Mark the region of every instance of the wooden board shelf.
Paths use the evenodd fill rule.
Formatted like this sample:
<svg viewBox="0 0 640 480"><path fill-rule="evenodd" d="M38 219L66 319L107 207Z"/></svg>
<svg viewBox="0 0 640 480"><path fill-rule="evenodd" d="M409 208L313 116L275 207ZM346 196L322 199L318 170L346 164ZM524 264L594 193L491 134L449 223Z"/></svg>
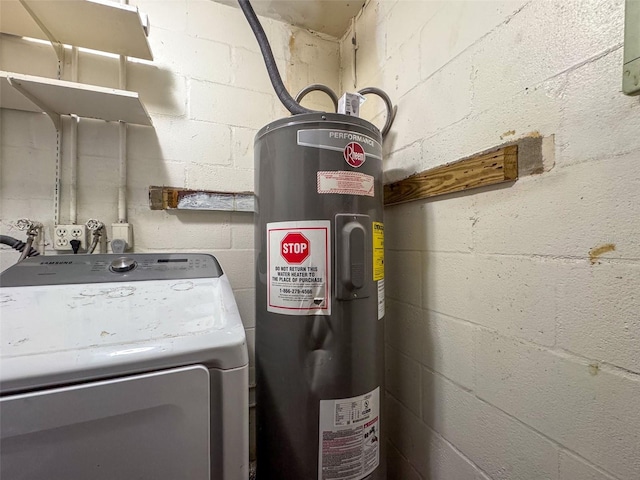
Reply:
<svg viewBox="0 0 640 480"><path fill-rule="evenodd" d="M136 7L104 0L1 0L0 25L0 32L15 35L39 39L121 55L149 60L153 58L147 39L148 23L146 15L140 13Z"/></svg>
<svg viewBox="0 0 640 480"><path fill-rule="evenodd" d="M490 185L518 180L518 145L511 145L499 149L495 151L478 155L446 165L434 168L411 176L405 179L384 186L384 206L397 204L470 189Z"/></svg>
<svg viewBox="0 0 640 480"><path fill-rule="evenodd" d="M48 114L67 115L73 114L80 117L100 119L108 121L122 121L127 123L152 126L152 120L140 100L138 93L134 92L96 86L15 73L0 71L0 107L25 111L44 112Z"/></svg>

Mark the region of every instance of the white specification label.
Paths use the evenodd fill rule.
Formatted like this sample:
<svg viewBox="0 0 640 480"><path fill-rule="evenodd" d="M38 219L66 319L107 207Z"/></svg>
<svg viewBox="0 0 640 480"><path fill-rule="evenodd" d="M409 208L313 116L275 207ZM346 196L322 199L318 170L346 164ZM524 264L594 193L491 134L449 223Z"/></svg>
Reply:
<svg viewBox="0 0 640 480"><path fill-rule="evenodd" d="M288 315L330 315L331 311L330 228L330 220L314 221L280 222L267 224L268 277L267 304L267 311Z"/></svg>
<svg viewBox="0 0 640 480"><path fill-rule="evenodd" d="M318 480L360 480L370 474L378 467L380 454L379 387L369 393L358 397L342 399L320 400Z"/></svg>
<svg viewBox="0 0 640 480"><path fill-rule="evenodd" d="M377 306L378 304L378 320L382 319L385 314L385 292L384 279L377 281L377 291L378 293L377 297L378 301Z"/></svg>
<svg viewBox="0 0 640 480"><path fill-rule="evenodd" d="M319 194L340 194L347 195L374 196L374 177L360 172L344 171L317 171L317 190Z"/></svg>

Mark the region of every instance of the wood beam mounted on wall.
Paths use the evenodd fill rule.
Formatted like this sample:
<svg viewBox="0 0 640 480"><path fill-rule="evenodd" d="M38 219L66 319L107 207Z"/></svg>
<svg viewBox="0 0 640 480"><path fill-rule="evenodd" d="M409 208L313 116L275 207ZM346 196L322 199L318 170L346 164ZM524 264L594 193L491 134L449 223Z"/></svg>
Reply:
<svg viewBox="0 0 640 480"><path fill-rule="evenodd" d="M510 145L491 152L481 154L443 166L438 167L415 174L407 178L384 186L384 206L399 204L440 195L463 191L475 188L515 181L518 177L518 145Z"/></svg>
<svg viewBox="0 0 640 480"><path fill-rule="evenodd" d="M227 192L198 190L161 186L149 186L149 202L151 210L190 210L223 211L251 212L255 212L255 195L251 192Z"/></svg>

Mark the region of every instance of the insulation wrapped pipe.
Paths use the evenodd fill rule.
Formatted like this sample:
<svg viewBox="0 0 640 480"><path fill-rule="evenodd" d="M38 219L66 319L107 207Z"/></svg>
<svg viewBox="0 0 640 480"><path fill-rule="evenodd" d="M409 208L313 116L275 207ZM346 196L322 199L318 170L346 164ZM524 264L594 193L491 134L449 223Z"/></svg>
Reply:
<svg viewBox="0 0 640 480"><path fill-rule="evenodd" d="M328 95L331 99L334 106L336 113L338 110L338 97L336 93L332 89L327 86L323 84L312 84L302 89L295 97L296 102L301 102L304 97L308 94L314 91L320 91Z"/></svg>
<svg viewBox="0 0 640 480"><path fill-rule="evenodd" d="M391 127L395 118L397 110L397 107L394 107L390 98L387 93L380 89L375 87L366 87L357 92L362 95L373 94L379 96L384 102L386 106L387 110L387 114L385 124L381 131L382 137L385 138Z"/></svg>
<svg viewBox="0 0 640 480"><path fill-rule="evenodd" d="M0 243L9 246L14 249L20 252L24 252L27 245L26 243L12 237L4 235L0 235ZM31 247L27 250L28 252L27 256L37 256L40 254L35 248Z"/></svg>
<svg viewBox="0 0 640 480"><path fill-rule="evenodd" d="M263 28L249 0L238 0L239 5L245 16L258 42L267 70L270 79L274 89L278 97L287 110L294 115L306 113L313 113L314 111L301 106L289 93L284 85L269 43Z"/></svg>

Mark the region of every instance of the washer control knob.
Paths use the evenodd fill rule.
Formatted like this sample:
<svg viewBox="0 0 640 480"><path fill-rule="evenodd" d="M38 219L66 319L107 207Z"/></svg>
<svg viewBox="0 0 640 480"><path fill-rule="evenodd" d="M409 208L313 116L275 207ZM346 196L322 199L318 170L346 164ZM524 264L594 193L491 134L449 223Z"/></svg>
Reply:
<svg viewBox="0 0 640 480"><path fill-rule="evenodd" d="M114 272L120 273L124 273L132 270L136 268L137 264L133 259L126 257L119 257L111 262L110 269Z"/></svg>

